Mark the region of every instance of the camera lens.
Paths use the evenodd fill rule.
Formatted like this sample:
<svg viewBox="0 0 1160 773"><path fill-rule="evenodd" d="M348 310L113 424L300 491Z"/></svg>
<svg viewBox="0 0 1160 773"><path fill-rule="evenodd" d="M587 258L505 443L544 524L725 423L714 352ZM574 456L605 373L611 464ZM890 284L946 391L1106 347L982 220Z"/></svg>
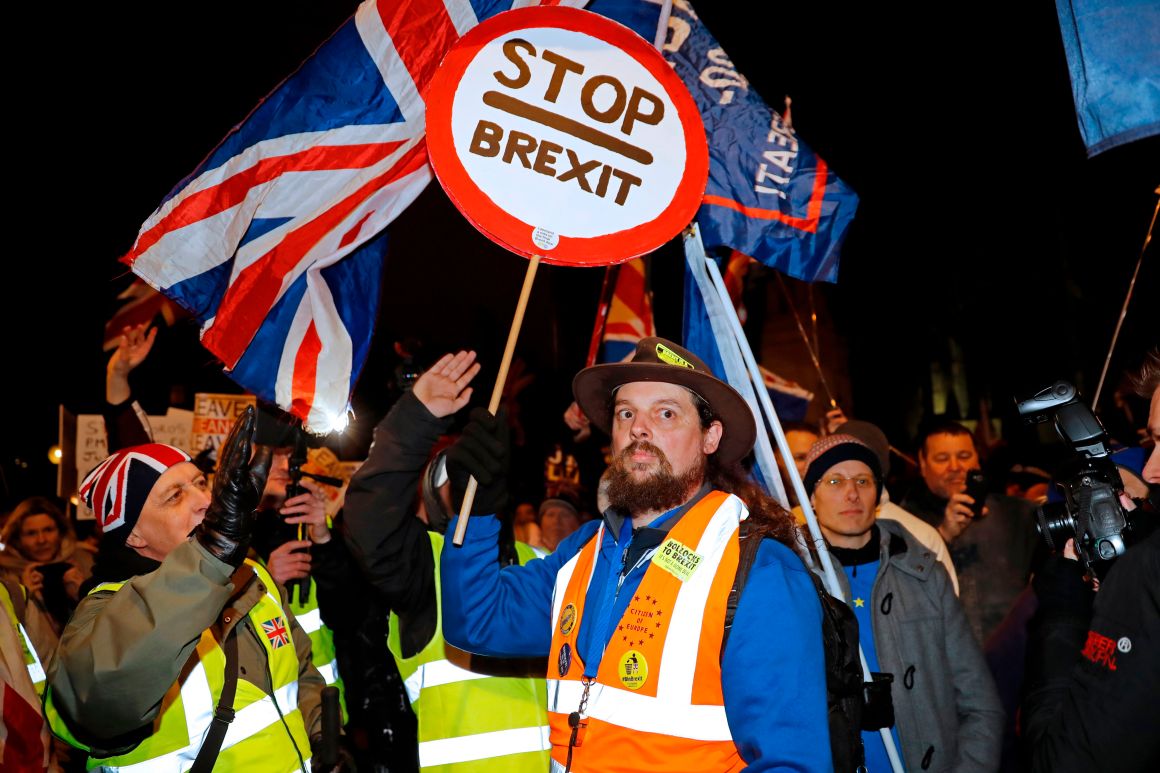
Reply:
<svg viewBox="0 0 1160 773"><path fill-rule="evenodd" d="M1064 502L1046 503L1036 509L1036 530L1052 550L1061 551L1068 539L1076 537L1076 525Z"/></svg>

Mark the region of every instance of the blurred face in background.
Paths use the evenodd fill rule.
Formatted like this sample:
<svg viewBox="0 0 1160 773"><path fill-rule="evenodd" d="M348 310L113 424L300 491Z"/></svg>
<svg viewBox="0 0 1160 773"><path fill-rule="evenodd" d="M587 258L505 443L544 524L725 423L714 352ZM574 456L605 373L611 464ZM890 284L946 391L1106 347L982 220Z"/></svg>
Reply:
<svg viewBox="0 0 1160 773"><path fill-rule="evenodd" d="M540 528L543 547L549 550L554 551L560 542L579 528L580 520L576 511L569 507L561 505L551 505L543 510L540 520Z"/></svg>
<svg viewBox="0 0 1160 773"><path fill-rule="evenodd" d="M62 535L56 522L50 515L41 513L31 515L25 518L21 526L18 542L20 552L29 559L36 562L48 562L57 556L61 543Z"/></svg>
<svg viewBox="0 0 1160 773"><path fill-rule="evenodd" d="M786 439L799 475L804 478L806 470L806 460L809 449L819 439L819 435L804 430L792 429L785 432ZM775 455L777 463L788 492L792 492L785 463L780 453Z"/></svg>
<svg viewBox="0 0 1160 773"><path fill-rule="evenodd" d="M1143 470L1143 476L1146 481L1154 486L1160 484L1160 386L1153 393L1151 401L1148 424L1148 433L1153 440L1154 446Z"/></svg>
<svg viewBox="0 0 1160 773"><path fill-rule="evenodd" d="M954 494L963 492L966 488L966 475L969 470L978 469L980 465L972 437L968 434L937 433L928 437L919 453L919 461L920 471L929 491L947 500Z"/></svg>

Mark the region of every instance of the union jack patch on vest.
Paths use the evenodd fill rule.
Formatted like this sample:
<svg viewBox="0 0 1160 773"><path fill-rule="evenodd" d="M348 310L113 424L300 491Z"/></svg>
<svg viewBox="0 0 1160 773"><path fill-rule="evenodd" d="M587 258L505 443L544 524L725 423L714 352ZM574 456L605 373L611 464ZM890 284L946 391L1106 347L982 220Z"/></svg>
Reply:
<svg viewBox="0 0 1160 773"><path fill-rule="evenodd" d="M261 624L264 633L274 649L290 644L290 636L284 620L281 616L277 616Z"/></svg>

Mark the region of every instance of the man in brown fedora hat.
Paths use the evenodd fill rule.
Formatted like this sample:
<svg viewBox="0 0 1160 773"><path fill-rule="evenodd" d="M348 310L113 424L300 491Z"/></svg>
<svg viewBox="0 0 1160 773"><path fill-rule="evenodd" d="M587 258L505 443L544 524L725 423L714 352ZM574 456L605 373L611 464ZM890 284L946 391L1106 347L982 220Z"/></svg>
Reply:
<svg viewBox="0 0 1160 773"><path fill-rule="evenodd" d="M480 483L463 547L445 546L442 559L443 629L448 642L475 653L504 657L548 656L548 702L553 771L715 771L832 768L827 722L820 607L814 586L792 545L792 518L750 482L739 462L752 450L756 428L751 408L735 390L715 377L695 354L662 338L642 338L630 362L587 367L573 381L574 398L594 426L610 434L613 457L608 474L608 509L565 539L548 558L501 569L496 559L499 520L489 516L506 505L508 440L505 422L478 408L460 440L448 451L448 469L457 502L471 475ZM747 533L763 535L740 599L730 600L740 559L740 524L748 519Z"/></svg>

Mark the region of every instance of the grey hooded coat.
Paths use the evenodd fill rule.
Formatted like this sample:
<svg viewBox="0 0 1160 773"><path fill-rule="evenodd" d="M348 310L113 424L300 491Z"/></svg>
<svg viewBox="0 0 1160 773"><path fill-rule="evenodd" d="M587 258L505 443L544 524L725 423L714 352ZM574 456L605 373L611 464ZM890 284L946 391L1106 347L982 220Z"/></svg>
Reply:
<svg viewBox="0 0 1160 773"><path fill-rule="evenodd" d="M903 761L908 771L996 771L999 765L1003 714L992 677L947 575L933 554L895 521L880 519L881 553L878 573L873 586L873 633L880 671L893 674L892 696ZM846 600L850 591L844 571L837 571Z"/></svg>

